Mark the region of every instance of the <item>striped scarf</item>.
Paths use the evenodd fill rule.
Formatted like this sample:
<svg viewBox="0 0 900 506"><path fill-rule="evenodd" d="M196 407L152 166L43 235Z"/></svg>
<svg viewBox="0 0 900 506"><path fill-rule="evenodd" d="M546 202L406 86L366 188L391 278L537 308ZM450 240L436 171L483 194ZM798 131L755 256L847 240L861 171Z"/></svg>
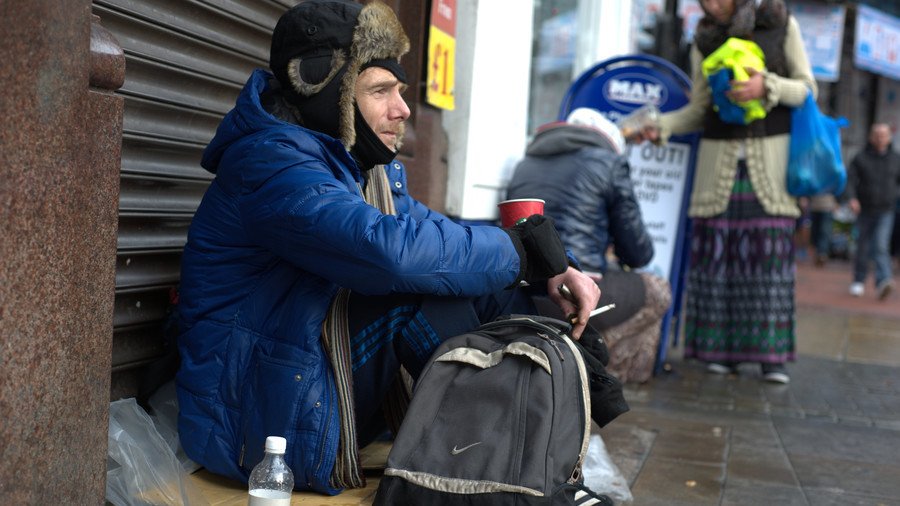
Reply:
<svg viewBox="0 0 900 506"><path fill-rule="evenodd" d="M366 484L360 463L355 421L356 421L353 393L352 360L350 346L348 314L349 289L341 288L332 303L323 325L322 343L331 365L337 390L340 419L340 437L338 453L332 473L330 483L334 488L364 488ZM378 165L368 172L368 181L363 194L366 202L380 210L383 214L392 215L396 213L388 179L383 165ZM396 399L395 389L389 397L388 408L395 406L402 410L408 403L408 399Z"/></svg>

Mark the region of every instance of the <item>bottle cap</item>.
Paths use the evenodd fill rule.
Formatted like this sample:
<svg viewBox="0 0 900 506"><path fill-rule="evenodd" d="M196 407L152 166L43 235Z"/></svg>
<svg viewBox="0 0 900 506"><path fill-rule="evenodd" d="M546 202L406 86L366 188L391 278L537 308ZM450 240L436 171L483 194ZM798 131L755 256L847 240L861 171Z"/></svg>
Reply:
<svg viewBox="0 0 900 506"><path fill-rule="evenodd" d="M286 449L286 440L284 437L276 436L267 436L265 444L265 451L271 453L285 454Z"/></svg>

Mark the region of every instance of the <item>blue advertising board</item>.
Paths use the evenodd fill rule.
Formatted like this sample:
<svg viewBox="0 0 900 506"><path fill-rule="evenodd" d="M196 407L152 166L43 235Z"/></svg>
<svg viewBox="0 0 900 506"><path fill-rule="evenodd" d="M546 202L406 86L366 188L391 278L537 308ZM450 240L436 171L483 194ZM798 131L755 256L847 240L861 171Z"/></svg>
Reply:
<svg viewBox="0 0 900 506"><path fill-rule="evenodd" d="M646 270L669 280L673 293L673 302L664 319L654 372L658 372L664 363L669 345L669 328L674 326L673 339L677 339L677 332L688 252L685 248L688 232L687 209L694 171L699 134L685 136L672 136L666 145L660 146L645 142L639 145L629 144L627 155L637 198L645 224L653 240L654 256ZM560 106L559 119L563 120L574 108L585 107L596 109L613 122L645 104L655 104L662 113L678 109L688 103L691 83L686 74L668 61L649 55L631 55L613 58L597 64L580 75L569 88Z"/></svg>

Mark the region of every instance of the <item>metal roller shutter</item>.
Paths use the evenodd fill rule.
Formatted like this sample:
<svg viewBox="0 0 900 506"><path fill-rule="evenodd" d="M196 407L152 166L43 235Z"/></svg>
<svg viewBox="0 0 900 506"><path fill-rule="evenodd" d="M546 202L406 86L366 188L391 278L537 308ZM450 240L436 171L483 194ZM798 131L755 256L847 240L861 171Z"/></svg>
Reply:
<svg viewBox="0 0 900 506"><path fill-rule="evenodd" d="M118 40L126 55L125 83L118 92L125 100L114 324L112 400L136 395L141 368L162 355L163 349L162 328L172 287L178 284L181 253L191 218L212 176L199 166L200 155L252 69L267 64L270 34L280 14L298 0L94 0L92 11Z"/></svg>

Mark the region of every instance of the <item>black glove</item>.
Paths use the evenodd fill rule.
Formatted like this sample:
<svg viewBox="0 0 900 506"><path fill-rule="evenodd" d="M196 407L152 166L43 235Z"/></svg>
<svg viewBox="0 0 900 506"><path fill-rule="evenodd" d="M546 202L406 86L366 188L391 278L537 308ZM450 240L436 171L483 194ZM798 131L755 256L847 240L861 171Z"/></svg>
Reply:
<svg viewBox="0 0 900 506"><path fill-rule="evenodd" d="M524 221L504 230L508 233L520 256L520 273L514 285L523 279L529 283L546 280L564 272L568 266L568 259L564 248L551 218L540 215L532 215Z"/></svg>

